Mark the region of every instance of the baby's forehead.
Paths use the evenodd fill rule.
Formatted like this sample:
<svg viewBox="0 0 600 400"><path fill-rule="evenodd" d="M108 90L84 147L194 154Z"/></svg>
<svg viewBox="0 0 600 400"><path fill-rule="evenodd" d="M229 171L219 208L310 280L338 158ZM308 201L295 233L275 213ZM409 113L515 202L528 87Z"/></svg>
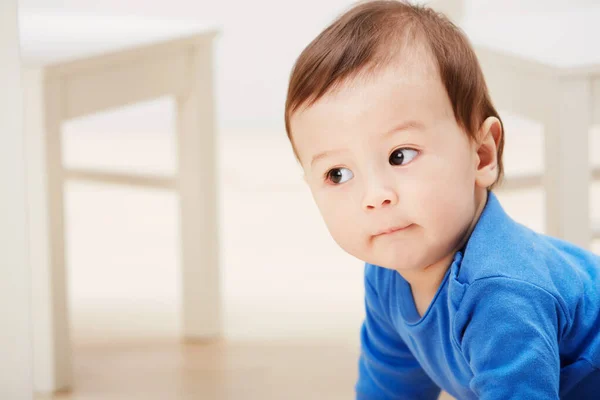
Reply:
<svg viewBox="0 0 600 400"><path fill-rule="evenodd" d="M325 147L338 147L347 141L358 141L367 145L374 142L389 141L393 136L385 133L399 130L401 125L404 139L421 135L431 127L454 120L452 108L444 87L439 78L427 74L419 79L398 75L395 69L391 69L388 74L368 82L356 82L347 85L335 92L325 96L313 105L297 112L292 118L293 141L298 145L300 150L307 149L314 149L316 143Z"/></svg>

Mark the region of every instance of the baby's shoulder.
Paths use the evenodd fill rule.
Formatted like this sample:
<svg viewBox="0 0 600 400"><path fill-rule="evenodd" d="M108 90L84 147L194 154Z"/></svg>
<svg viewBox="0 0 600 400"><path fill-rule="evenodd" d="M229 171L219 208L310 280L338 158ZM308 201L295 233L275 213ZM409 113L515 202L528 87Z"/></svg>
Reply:
<svg viewBox="0 0 600 400"><path fill-rule="evenodd" d="M541 288L555 295L568 292L569 288L578 289L582 288L586 280L600 280L600 257L589 251L564 241L535 232L523 226L512 230L510 237L501 238L493 237L488 240L479 240L476 246L467 247L459 268L456 273L456 279L463 284L470 285L478 281L488 281L492 278L504 278L509 281L515 281L527 283Z"/></svg>
<svg viewBox="0 0 600 400"><path fill-rule="evenodd" d="M450 293L461 310L474 309L485 303L493 302L517 311L522 308L519 304L537 304L541 307L555 307L557 311L563 315L563 321L568 325L583 305L600 308L600 256L567 242L524 229L514 231L516 235L506 244L490 248L488 252L478 251L473 254L466 252L462 264L455 277Z"/></svg>

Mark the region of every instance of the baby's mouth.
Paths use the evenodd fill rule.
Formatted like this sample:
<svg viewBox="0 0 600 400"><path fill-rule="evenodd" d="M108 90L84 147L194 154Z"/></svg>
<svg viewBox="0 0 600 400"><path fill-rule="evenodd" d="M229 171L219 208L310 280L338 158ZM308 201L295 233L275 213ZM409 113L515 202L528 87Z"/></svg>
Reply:
<svg viewBox="0 0 600 400"><path fill-rule="evenodd" d="M384 229L379 231L372 236L374 237L384 236L404 231L413 225L414 224L409 224L407 225L397 226Z"/></svg>

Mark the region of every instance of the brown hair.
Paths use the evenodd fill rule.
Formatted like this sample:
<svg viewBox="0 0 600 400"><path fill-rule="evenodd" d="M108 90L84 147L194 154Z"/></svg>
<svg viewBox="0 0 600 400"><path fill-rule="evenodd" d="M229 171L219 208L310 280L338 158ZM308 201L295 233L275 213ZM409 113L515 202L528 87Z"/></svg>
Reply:
<svg viewBox="0 0 600 400"><path fill-rule="evenodd" d="M339 17L307 46L298 58L291 73L285 108L285 124L288 137L293 146L290 118L300 107L309 107L326 94L361 73L372 73L391 64L402 48L417 44L424 45L436 62L439 74L448 94L457 123L475 140L476 131L487 117L493 116L501 120L491 101L481 68L474 51L464 33L443 15L427 7L391 0L377 0L359 3ZM492 187L503 177L502 155L504 144L503 133L497 148L498 168L498 178Z"/></svg>

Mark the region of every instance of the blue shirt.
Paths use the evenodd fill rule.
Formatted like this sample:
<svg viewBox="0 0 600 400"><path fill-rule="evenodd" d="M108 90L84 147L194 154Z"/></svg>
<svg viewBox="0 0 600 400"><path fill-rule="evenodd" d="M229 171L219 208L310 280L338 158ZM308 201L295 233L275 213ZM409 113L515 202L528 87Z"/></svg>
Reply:
<svg viewBox="0 0 600 400"><path fill-rule="evenodd" d="M366 316L361 332L361 355L359 363L359 377L356 388L356 399L436 399L441 388L458 399L561 399L568 395L579 399L600 398L600 257L566 242L539 234L512 220L504 211L494 194L490 193L485 207L463 251L457 253L427 311L421 318L413 301L410 285L395 271L368 264L365 268L365 294ZM583 386L583 379L591 374L598 376L592 381Z"/></svg>

